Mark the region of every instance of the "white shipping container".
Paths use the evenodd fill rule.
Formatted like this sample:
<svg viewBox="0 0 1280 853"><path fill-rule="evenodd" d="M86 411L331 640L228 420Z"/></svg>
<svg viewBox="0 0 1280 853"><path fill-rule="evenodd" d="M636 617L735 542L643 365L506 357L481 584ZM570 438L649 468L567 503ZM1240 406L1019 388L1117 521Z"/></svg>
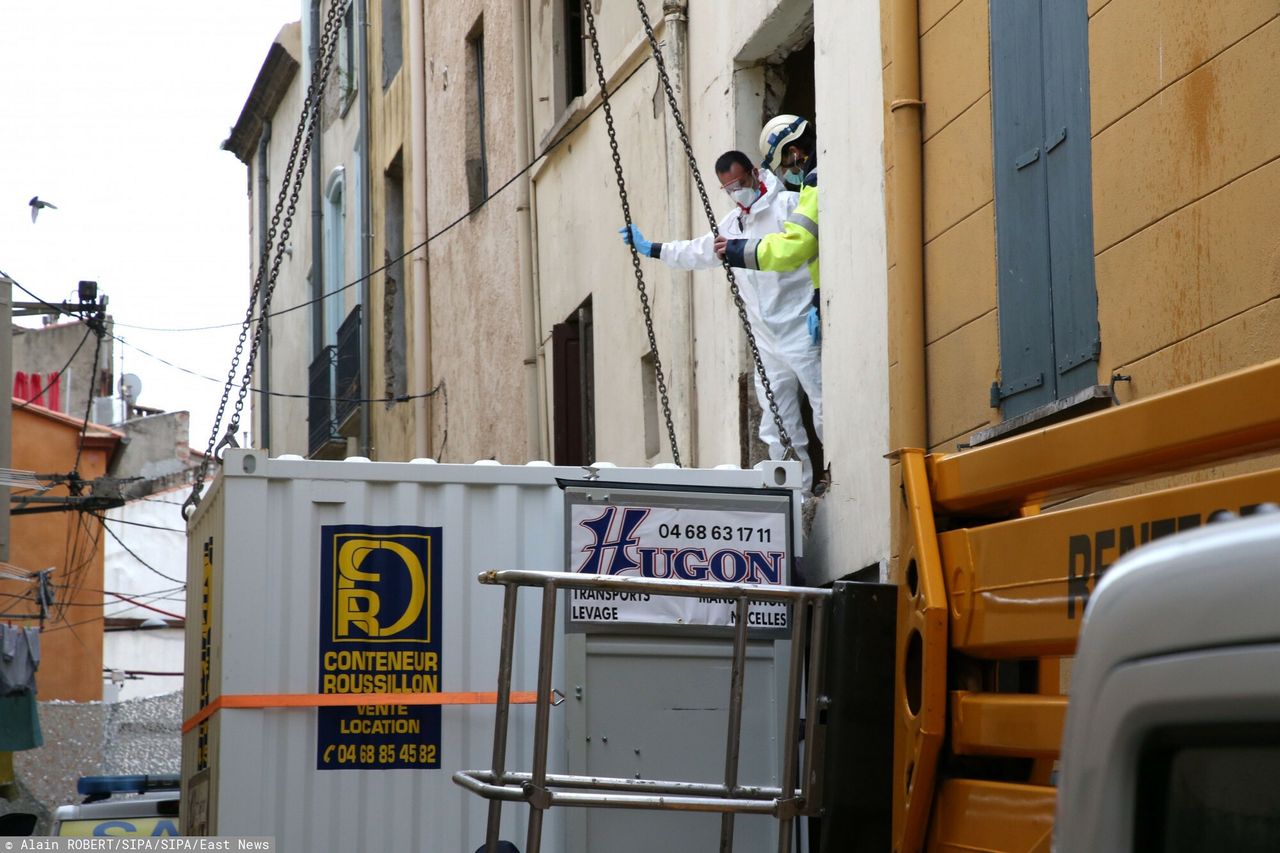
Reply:
<svg viewBox="0 0 1280 853"><path fill-rule="evenodd" d="M211 702L233 696L322 693L326 677L347 678L363 667L364 686L340 692L493 691L496 686L502 589L476 583L477 573L492 569L564 570L566 497L556 480L582 480L585 470L545 465L328 462L269 457L261 451L230 450L220 475L189 522L188 599L184 717L189 720ZM437 740L430 712L356 714L356 709L223 708L183 735L183 834L274 836L281 851L412 850L469 853L483 844L488 803L451 782L453 771L490 766L494 708L484 704L442 707ZM630 469L599 467L600 482L742 489L796 487L800 469L795 463L764 463L759 470ZM526 590L521 596L512 685L516 691L535 689L540 594ZM532 763L533 707L512 707L506 767L526 771ZM581 849L579 822L552 808L543 829L543 850ZM372 548L398 549L415 566L380 598ZM550 773L570 772L564 712L552 718ZM366 752L358 737L345 747L343 738L368 720L392 720L392 736ZM505 804L502 836L523 847L528 807ZM558 619L553 684L566 690L564 620ZM349 625L358 625L365 640L352 646L366 656L339 657ZM708 779L715 780L724 749L709 745ZM399 631L421 612L422 635Z"/></svg>

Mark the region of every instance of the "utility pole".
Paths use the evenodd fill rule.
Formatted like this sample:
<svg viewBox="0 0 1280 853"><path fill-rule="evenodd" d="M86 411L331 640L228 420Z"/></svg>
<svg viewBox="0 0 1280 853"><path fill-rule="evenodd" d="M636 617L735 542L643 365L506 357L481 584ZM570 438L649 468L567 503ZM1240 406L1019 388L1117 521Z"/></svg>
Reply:
<svg viewBox="0 0 1280 853"><path fill-rule="evenodd" d="M12 400L13 384L12 351L12 281L0 274L0 382L4 383L3 398L0 402L0 468L12 468ZM10 490L8 486L0 486L0 561L8 562L9 558L10 526Z"/></svg>

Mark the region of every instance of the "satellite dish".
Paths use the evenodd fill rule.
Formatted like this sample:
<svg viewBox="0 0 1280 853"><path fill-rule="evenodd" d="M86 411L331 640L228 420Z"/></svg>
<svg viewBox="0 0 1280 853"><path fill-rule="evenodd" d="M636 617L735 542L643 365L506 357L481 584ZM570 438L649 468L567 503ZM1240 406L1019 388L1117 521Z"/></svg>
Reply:
<svg viewBox="0 0 1280 853"><path fill-rule="evenodd" d="M137 375L130 373L123 374L119 381L121 395L127 402L136 402L142 389L142 384L140 379Z"/></svg>

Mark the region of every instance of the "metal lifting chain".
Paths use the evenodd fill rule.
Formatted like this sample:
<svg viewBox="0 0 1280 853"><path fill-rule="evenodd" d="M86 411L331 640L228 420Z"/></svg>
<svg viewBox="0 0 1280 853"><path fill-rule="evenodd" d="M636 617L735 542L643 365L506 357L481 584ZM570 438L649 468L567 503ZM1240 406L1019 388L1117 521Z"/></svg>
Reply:
<svg viewBox="0 0 1280 853"><path fill-rule="evenodd" d="M712 234L720 237L718 224L712 209L665 64L660 46L657 40L645 5L644 0L637 0L637 5L672 115L680 137ZM721 262L726 274L732 297L743 327L757 374L761 382L784 451L784 459L798 459L792 440L783 423L775 396L758 348L734 272L727 259ZM589 0L585 5L589 8L591 4Z"/></svg>
<svg viewBox="0 0 1280 853"><path fill-rule="evenodd" d="M336 50L336 28L351 0L333 0L326 18L320 43L320 52L324 60L314 68L303 103L299 121L266 238L266 243L251 291L250 298L207 447L195 476L191 492L180 510L183 518L188 520L199 504L205 481L216 450L226 445L235 446L235 436L260 347L274 289L290 232L310 154L313 134L318 124L322 99ZM222 441L217 443L217 437L254 318L254 312L261 293L261 304L234 409ZM265 262L274 245L275 253L268 273Z"/></svg>
<svg viewBox="0 0 1280 853"><path fill-rule="evenodd" d="M588 27L592 51L607 129L620 201L628 234L633 224L606 80L604 72L591 0L585 0L583 7ZM645 285L639 254L633 242L628 241L650 347L654 362L656 381L661 401L674 463L680 467L681 461L665 378L658 349L654 328L651 308Z"/></svg>

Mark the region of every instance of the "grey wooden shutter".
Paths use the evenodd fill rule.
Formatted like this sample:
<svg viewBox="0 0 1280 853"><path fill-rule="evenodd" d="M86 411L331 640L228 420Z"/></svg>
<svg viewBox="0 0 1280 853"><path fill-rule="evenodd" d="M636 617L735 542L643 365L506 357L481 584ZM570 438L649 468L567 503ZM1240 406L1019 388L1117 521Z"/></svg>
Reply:
<svg viewBox="0 0 1280 853"><path fill-rule="evenodd" d="M991 395L1008 419L1095 383L1098 338L1093 263L1088 81L1087 20L1084 0L991 0L991 62L1001 379Z"/></svg>
<svg viewBox="0 0 1280 853"><path fill-rule="evenodd" d="M1045 176L1041 23L1040 0L991 0L991 62L1001 379L998 395L1007 418L1054 400L1055 390L1052 336L1053 324L1050 282L1047 183Z"/></svg>
<svg viewBox="0 0 1280 853"><path fill-rule="evenodd" d="M1049 204L1049 237L1057 392L1059 399L1097 383L1096 363L1100 344L1094 271L1087 14L1084 0L1042 0L1045 89L1046 160Z"/></svg>

